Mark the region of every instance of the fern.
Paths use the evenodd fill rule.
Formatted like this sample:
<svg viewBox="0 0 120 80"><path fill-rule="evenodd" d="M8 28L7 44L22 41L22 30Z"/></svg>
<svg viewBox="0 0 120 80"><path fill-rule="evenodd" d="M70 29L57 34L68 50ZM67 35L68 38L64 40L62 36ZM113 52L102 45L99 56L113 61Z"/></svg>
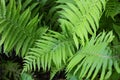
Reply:
<svg viewBox="0 0 120 80"><path fill-rule="evenodd" d="M59 23L60 21L61 27L63 31L68 33L68 32L73 35L73 38L77 47L78 47L79 43L77 39L76 41L76 37L79 37L81 40L81 44L84 45L86 40L87 42L88 40L88 33L92 34L91 35L95 34L97 30L99 27L99 20L102 14L103 10L104 8L105 10L105 6L106 2L105 0L78 0L68 1L70 0L62 1L64 0L58 0L57 2L62 4L60 5L59 5L55 8L59 8L63 10L59 11L58 10L58 14L59 14L61 18L59 19L58 20Z"/></svg>
<svg viewBox="0 0 120 80"><path fill-rule="evenodd" d="M53 66L54 66L59 69L63 64L66 64L66 60L73 55L74 51L74 47L73 42L70 38L64 35L60 34L56 32L50 31L50 33L45 35L41 37L41 39L36 41L35 46L35 48L31 48L29 52L28 51L28 56L25 56L25 60L23 61L25 61L24 68L25 71L30 70L32 70L34 68L35 71L36 69L36 64L39 71L40 67L41 67L45 70L49 69L48 70Z"/></svg>
<svg viewBox="0 0 120 80"><path fill-rule="evenodd" d="M77 79L79 80L84 79L88 79L93 80L98 79L99 74L100 76L100 80L108 79L114 77L114 75L117 76L116 74L120 73L119 60L119 46L116 46L116 44L119 44L119 40L116 35L120 36L119 31L119 24L116 25L112 19L110 24L106 26L110 26L110 29L105 29L108 30L108 31L112 29L116 32L114 41L116 40L117 43L113 42L112 41L114 37L112 32L106 33L103 29L104 27L103 27L99 29L99 22L102 15L104 18L104 10L106 17L110 16L114 19L116 18L114 18L118 13L119 15L119 1L109 0L54 0L0 0L0 35L1 33L0 40L0 46L4 45L3 46L4 51L6 55L13 50L15 50L16 55L17 55L21 56L24 60L23 72L40 70L41 68L45 71L51 71L51 76L50 80L52 80L52 79L56 73L65 68L68 80ZM44 25L42 24L47 24L50 28L43 27L40 25ZM23 74L22 77L24 78L28 78ZM103 33L99 33L102 28ZM104 21L108 21L107 17ZM113 22L115 25L111 26ZM114 44L109 44L112 42ZM48 30L48 29L52 29L53 30ZM51 2L51 4L47 3ZM111 72L115 72L115 74L113 73Z"/></svg>
<svg viewBox="0 0 120 80"><path fill-rule="evenodd" d="M112 32L110 32L107 34L106 35L104 31L103 33L96 37L94 35L88 43L86 43L85 47L84 47L77 52L71 60L67 67L67 71L68 73L71 72L74 74L72 75L78 75L79 79L81 79L85 77L87 79L95 80L93 79L97 76L96 75L100 74L100 80L108 79L111 76L113 68L112 70L113 65L114 67L119 74L120 72L120 68L118 67L119 63L119 60L116 59L119 57L115 57L113 53L112 54L112 50L108 47L109 42L111 42L113 38Z"/></svg>
<svg viewBox="0 0 120 80"><path fill-rule="evenodd" d="M107 4L106 5L106 9L105 13L108 18L109 16L112 17L113 20L115 20L114 17L118 14L120 13L120 2L117 0L109 0Z"/></svg>
<svg viewBox="0 0 120 80"><path fill-rule="evenodd" d="M23 69L19 68L21 67L18 63L10 61L2 61L1 65L0 66L1 70L2 68L2 74L1 72L2 76L0 76L0 79L3 80L11 80L9 79L15 80L19 80L21 71Z"/></svg>
<svg viewBox="0 0 120 80"><path fill-rule="evenodd" d="M17 1L19 2L17 2L14 0L10 0L8 5L6 5L5 0L0 0L0 12L1 10L0 17L0 32L2 36L0 41L0 45L2 45L4 42L4 50L7 54L9 52L14 48L16 52L16 54L20 54L22 57L25 56L25 55L28 50L28 48L32 47L34 42L39 36L45 32L46 32L47 29L45 28L39 28L38 25L39 18L38 20L38 15L34 16L35 17L31 19L31 8L27 8L27 10L25 6L26 6L28 5L23 5L23 7L20 0ZM30 1L28 0L26 1L25 2L25 3L29 3ZM23 12L22 11L21 13L22 9L26 9Z"/></svg>
<svg viewBox="0 0 120 80"><path fill-rule="evenodd" d="M74 48L75 50L74 43L75 43L77 49L79 49L79 45L82 44L83 47L82 50L83 51L81 54L77 54L80 53L81 49L76 53L75 58L71 59L70 62L67 68L67 72L71 72L71 69L74 73L74 75L77 74L78 71L80 67L78 68L74 71L74 66L75 68L77 64L83 61L79 61L82 60L86 57L88 60L85 59L86 61L85 65L87 66L87 61L88 63L91 58L87 58L92 56L93 60L93 61L97 59L96 58L100 59L101 57L100 58L96 57L95 53L100 54L102 55L104 52L102 54L102 50L106 49L104 54L109 56L108 54L110 50L109 48L106 48L109 42L111 42L113 38L112 33L105 35L105 33L103 33L101 37L98 36L98 38L92 37L91 41L89 43L89 38L88 33L92 35L92 36L96 34L97 30L99 27L99 20L103 12L103 9L105 9L105 6L107 1L99 0L95 0L95 2L92 6L93 0L92 2L85 0L87 1L78 0L70 1L66 0L66 2L61 0L59 2L59 0L56 2L61 4L55 7L57 9L63 9L59 11L58 10L56 15L60 15L60 17L58 20L58 22L62 25L60 25L62 29L62 33L66 34L68 35L59 34L55 32L51 33L52 34L47 34L43 36L36 42L35 47L30 49L27 56L25 58L24 70L22 71L26 71L34 69L35 70L38 68L39 71L41 66L45 71L55 66L58 70L60 68L62 64L65 64L67 59L70 59L71 56L75 53ZM82 74L83 73L85 69L82 70L81 74L79 76L79 79L85 77L85 73L86 75L89 70L90 66L92 69L91 69L87 78L90 78L91 74L94 70L95 67L97 67L97 64L95 66L89 65L87 69L83 75ZM101 80L104 79L104 71L102 71L102 73ZM64 41L66 42L63 47L61 44L62 42L60 41ZM98 72L95 72L95 73L92 78L93 79L94 79ZM92 54L88 54L88 52L90 52L95 51L93 50L97 51ZM107 74L107 79L110 75L112 74ZM87 54L85 54L83 53L85 50ZM91 63L95 63L97 62L92 62L92 60L91 59ZM86 67L83 64L83 66L84 69ZM92 47L89 49L90 46L94 46ZM103 55L103 59L104 61L104 57ZM82 65L83 63L81 63L81 67ZM54 12L54 7L53 10ZM68 16L69 13L69 18ZM95 40L98 39L97 41ZM56 47L55 49L53 48ZM105 70L107 69L102 69ZM79 42L80 40L80 44ZM78 59L78 63L77 61Z"/></svg>

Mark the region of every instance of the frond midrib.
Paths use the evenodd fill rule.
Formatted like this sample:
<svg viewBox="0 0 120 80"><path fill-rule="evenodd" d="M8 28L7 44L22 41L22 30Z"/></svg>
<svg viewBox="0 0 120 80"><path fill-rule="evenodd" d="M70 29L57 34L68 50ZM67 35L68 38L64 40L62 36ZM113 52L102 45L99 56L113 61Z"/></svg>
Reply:
<svg viewBox="0 0 120 80"><path fill-rule="evenodd" d="M16 22L9 20L11 19L4 18L0 18L1 19L5 21L3 22L6 22L11 23L9 24L15 26L11 28L15 29L14 30L19 28L19 32L21 32L25 35L27 36L25 37L29 37L35 39L36 39L35 36L36 38L35 33L32 33L31 31L31 33L26 30L26 28L21 28L21 26L17 23L19 22L14 21ZM26 23L25 27L27 25ZM29 22L29 21L28 20L28 22Z"/></svg>

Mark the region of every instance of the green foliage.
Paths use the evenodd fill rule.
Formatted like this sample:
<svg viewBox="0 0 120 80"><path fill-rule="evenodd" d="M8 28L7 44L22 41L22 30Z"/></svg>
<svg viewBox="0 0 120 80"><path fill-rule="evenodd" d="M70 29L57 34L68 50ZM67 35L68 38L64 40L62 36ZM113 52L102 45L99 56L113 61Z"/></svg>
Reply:
<svg viewBox="0 0 120 80"><path fill-rule="evenodd" d="M114 17L118 14L120 13L120 2L117 0L109 0L107 4L106 5L106 9L105 13L108 18L109 16L113 18L115 21Z"/></svg>
<svg viewBox="0 0 120 80"><path fill-rule="evenodd" d="M21 75L21 79L19 80L33 80L31 74L26 73L22 73Z"/></svg>
<svg viewBox="0 0 120 80"><path fill-rule="evenodd" d="M120 53L120 45L119 41L120 37L120 5L118 0L62 0L0 0L0 45L3 49L6 55L15 51L15 54L23 58L23 68L21 76L21 80L32 80L31 76L23 72L41 70L41 67L45 71L50 71L51 75L50 80L53 78L56 73L64 69L65 69L66 73L67 80L83 80L81 79L90 80L99 80L97 79L103 80L107 79L109 80L115 78L119 80L120 68L120 61L119 57ZM9 71L10 75L16 72L12 70L11 66L16 66L16 70L20 71L19 70L16 64L12 65L13 63L9 62L4 64L5 66L9 63L10 70L4 71L7 75Z"/></svg>
<svg viewBox="0 0 120 80"><path fill-rule="evenodd" d="M29 53L28 51L28 56L25 56L25 60L23 61L25 61L24 68L25 71L30 70L34 70L32 69L36 70L36 65L39 67L37 67L39 71L41 66L44 70L45 70L49 69L48 70L53 66L54 66L59 69L62 65L66 64L67 59L72 56L73 56L74 51L75 53L73 42L68 36L64 35L61 34L56 32L50 31L50 33L43 35L40 40L37 40L35 44L35 47L30 49Z"/></svg>
<svg viewBox="0 0 120 80"><path fill-rule="evenodd" d="M59 0L56 2L61 4L57 6L54 8L61 9L63 10L57 11L57 12L60 17L58 20L59 24L60 22L60 27L61 27L63 32L65 32L69 34L72 34L74 41L78 49L79 44L77 36L78 37L82 40L80 40L80 44L84 45L86 40L87 42L88 40L88 33L92 35L96 33L96 32L99 27L99 20L101 16L103 8L105 8L106 1L104 0L100 0L96 1L98 0L93 1L93 0L90 1L86 0L88 1L74 0L72 1L66 0L67 1Z"/></svg>
<svg viewBox="0 0 120 80"><path fill-rule="evenodd" d="M104 31L103 33L98 35L97 37L95 36L92 37L90 41L87 42L85 46L78 51L75 56L73 56L72 60L70 62L67 67L67 72L71 72L72 70L73 75L79 75L79 79L81 79L85 77L87 78L85 79L89 79L91 76L91 80L95 80L94 79L98 73L99 71L99 75L101 71L101 75L100 80L107 79L111 76L112 72L112 68L113 64L115 66L116 69L117 68L116 70L118 70L118 68L116 67L120 64L117 63L117 60L114 60L114 56L113 56L112 52L108 46L107 48L108 43L112 41L113 39L112 32L111 32L106 35ZM105 75L105 79L104 77ZM115 65L114 64L115 63Z"/></svg>
<svg viewBox="0 0 120 80"><path fill-rule="evenodd" d="M0 41L0 45L2 45L4 42L4 52L7 53L9 52L14 48L16 52L16 54L20 54L23 58L25 55L27 51L28 53L28 48L32 47L35 40L41 36L39 35L42 35L45 31L46 33L46 28L42 28L38 27L38 21L39 23L38 15L35 15L34 18L31 18L31 9L33 9L33 8L32 4L30 7L26 8L27 4L29 4L31 0L27 0L22 4L24 5L22 5L20 0L17 1L19 2L17 2L14 0L10 0L8 4L6 5L4 0L0 0L0 8L1 6L0 11L1 11L0 18L0 32L2 36ZM21 10L25 9L24 10L24 11Z"/></svg>
<svg viewBox="0 0 120 80"><path fill-rule="evenodd" d="M113 24L113 28L120 39L120 25Z"/></svg>
<svg viewBox="0 0 120 80"><path fill-rule="evenodd" d="M0 66L1 70L2 68L2 76L0 78L2 80L11 80L9 79L14 80L20 80L19 77L20 79L21 70L23 69L20 69L20 65L17 63L10 61L2 61L1 65Z"/></svg>

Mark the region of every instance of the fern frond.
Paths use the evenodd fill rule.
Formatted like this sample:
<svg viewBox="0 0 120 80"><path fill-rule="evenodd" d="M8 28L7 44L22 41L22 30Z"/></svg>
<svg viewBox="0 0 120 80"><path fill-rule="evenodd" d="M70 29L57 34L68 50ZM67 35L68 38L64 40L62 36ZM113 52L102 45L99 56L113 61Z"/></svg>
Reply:
<svg viewBox="0 0 120 80"><path fill-rule="evenodd" d="M67 32L68 34L68 32L74 36L75 36L81 39L81 44L83 45L86 43L84 42L89 40L88 37L88 33L92 35L96 33L96 32L99 27L99 20L103 12L103 9L105 9L105 6L107 1L105 0L70 0L72 1L68 0L58 0L57 3L61 4L57 6L54 8L61 9L63 10L58 11L59 16L60 14L60 19L59 17L58 21L61 25L61 27L63 31L63 32ZM76 44L77 48L79 44L76 43L79 43L78 40L74 40Z"/></svg>
<svg viewBox="0 0 120 80"><path fill-rule="evenodd" d="M40 38L42 39L37 40L35 44L35 47L30 49L30 51L29 51L27 56L25 56L25 58L24 63L25 61L24 67L24 71L32 70L32 69L36 70L38 68L39 71L40 67L44 68L42 69L44 70L48 70L53 66L57 68L58 69L63 65L64 65L69 57L73 56L74 50L75 52L74 48L73 41L68 37L64 35L60 34L56 32L50 31L50 33L45 35Z"/></svg>
<svg viewBox="0 0 120 80"><path fill-rule="evenodd" d="M67 72L70 73L72 72L73 75L78 75L79 79L85 78L88 79L94 80L97 74L98 75L99 73L100 77L100 80L108 79L111 76L113 68L112 70L113 65L117 71L120 72L119 63L115 56L113 56L112 51L108 46L108 45L113 39L112 31L111 33L110 31L107 35L104 31L103 33L98 35L97 37L95 36L92 37L90 41L88 41L84 47L79 50L76 54L70 61L67 67Z"/></svg>
<svg viewBox="0 0 120 80"><path fill-rule="evenodd" d="M116 0L109 0L106 5L105 15L108 17L110 17L108 16L112 17L113 21L114 20L114 16L115 16L120 13L120 2Z"/></svg>
<svg viewBox="0 0 120 80"><path fill-rule="evenodd" d="M35 17L31 19L31 11L30 9L32 8L28 8L23 11L21 10L23 9L20 0L18 0L18 4L15 0L10 0L8 4L6 6L5 0L0 0L0 12L1 10L0 15L0 32L2 36L0 42L0 47L3 43L4 45L4 49L5 53L9 52L14 48L15 48L16 54L21 53L22 58L24 55L25 57L25 55L28 50L28 48L32 47L33 44L36 39L48 29L44 28L39 28L38 26L39 18L38 20L38 15L34 16ZM25 0L28 1L30 0ZM41 29L43 30L40 30Z"/></svg>
<svg viewBox="0 0 120 80"><path fill-rule="evenodd" d="M20 76L20 74L22 70L20 67L21 67L18 63L11 61L2 61L0 65L0 67L2 70L2 75L0 77L1 80L8 80L12 79L15 80L19 80Z"/></svg>

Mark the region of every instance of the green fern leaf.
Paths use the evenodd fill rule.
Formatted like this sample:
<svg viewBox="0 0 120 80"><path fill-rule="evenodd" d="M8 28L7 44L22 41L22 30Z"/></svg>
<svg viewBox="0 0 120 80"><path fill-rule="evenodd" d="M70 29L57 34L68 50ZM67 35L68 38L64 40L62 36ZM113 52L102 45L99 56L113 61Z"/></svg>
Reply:
<svg viewBox="0 0 120 80"><path fill-rule="evenodd" d="M111 76L112 72L112 67L114 64L116 69L119 73L119 69L118 64L120 63L115 63L116 59L114 62L114 60L111 49L108 46L108 45L113 39L113 37L112 32L110 32L106 35L104 31L101 35L100 33L96 38L95 36L91 38L91 40L87 42L85 46L77 52L75 56L70 60L70 62L67 67L67 71L68 73L72 71L73 73L73 75L78 75L80 79L85 77L87 79L91 78L91 80L94 80L96 76L99 73L97 72L101 72L100 80L108 79Z"/></svg>
<svg viewBox="0 0 120 80"><path fill-rule="evenodd" d="M120 13L120 2L116 0L109 0L106 5L105 15L108 17L110 16L113 20L115 20L114 17L118 14Z"/></svg>
<svg viewBox="0 0 120 80"><path fill-rule="evenodd" d="M88 40L88 33L92 35L95 33L96 33L96 32L99 27L99 20L102 14L103 10L104 8L105 10L105 5L107 1L105 0L78 0L68 1L70 0L63 1L59 0L56 2L61 4L55 7L57 9L63 9L59 11L56 12L60 15L60 19L59 17L58 21L61 25L61 27L63 31L64 32L68 32L74 36L75 35L79 38L81 39L81 44L84 45L86 40L87 42ZM75 38L74 38L75 40L74 40L77 45L76 46L80 44L78 43L77 43Z"/></svg>
<svg viewBox="0 0 120 80"><path fill-rule="evenodd" d="M42 28L38 27L39 20L39 16L37 15L34 16L34 18L31 18L31 10L35 8L34 7L38 4L36 2L36 5L33 5L29 7L27 7L31 2L33 0L26 0L22 5L20 0L18 0L18 2L14 0L13 0L8 1L8 5L4 0L0 0L0 12L1 10L0 17L0 32L2 36L0 42L0 47L3 43L4 45L4 52L7 53L11 51L13 49L15 49L16 53L17 56L18 54L23 57L25 56L29 48L32 47L33 44L36 39L40 37L40 35L46 32L47 30L47 28L46 27ZM40 31L39 33L40 29L42 29L41 32Z"/></svg>
<svg viewBox="0 0 120 80"><path fill-rule="evenodd" d="M25 71L30 70L31 70L34 65L34 69L35 71L37 67L36 66L37 64L38 68L42 67L45 70L49 69L48 70L53 66L54 66L58 69L64 64L66 64L66 60L70 57L74 55L73 54L75 50L74 51L74 46L72 40L68 37L64 35L60 34L56 32L50 31L50 33L45 35L40 38L42 39L37 40L35 44L35 47L30 49L30 51L29 51L27 56L25 56L25 60L23 61L25 61L24 68Z"/></svg>

